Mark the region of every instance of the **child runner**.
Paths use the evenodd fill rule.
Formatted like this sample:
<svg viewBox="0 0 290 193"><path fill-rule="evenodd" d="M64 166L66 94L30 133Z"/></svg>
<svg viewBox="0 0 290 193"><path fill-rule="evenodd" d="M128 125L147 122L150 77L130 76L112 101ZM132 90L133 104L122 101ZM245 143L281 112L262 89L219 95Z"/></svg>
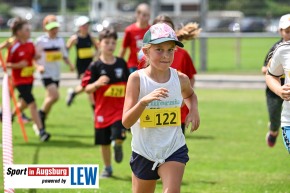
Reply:
<svg viewBox="0 0 290 193"><path fill-rule="evenodd" d="M277 95L268 88L270 87L266 87L266 98L269 117L270 121L269 126L269 131L267 132L266 139L267 143L269 147L273 147L276 143L276 139L279 133L279 129L281 126L281 115L283 100L280 96ZM273 55L274 50L276 49L278 45L282 43L290 40L290 14L286 14L288 15L283 15L280 19L279 26L280 34L282 38L272 46L265 58L263 67L262 68L262 73L266 74L268 64L271 59ZM282 85L283 85L285 80L284 75L280 78L281 84Z"/></svg>
<svg viewBox="0 0 290 193"><path fill-rule="evenodd" d="M10 47L14 44L16 40L14 36L10 37L0 44L0 50L4 49L8 49ZM27 117L27 115L23 112L21 112L21 116L23 123L28 123L32 121L31 118ZM8 25L10 29L11 31L13 26L15 22L15 21L20 20L22 19L18 17L17 18L13 18L9 20ZM0 121L2 121L2 110L0 107Z"/></svg>
<svg viewBox="0 0 290 193"><path fill-rule="evenodd" d="M97 43L93 36L90 34L89 27L90 22L89 18L85 16L80 16L82 17L77 18L75 24L77 28L77 33L70 37L70 38L67 43L67 48L69 49L73 46L77 47L76 48L76 66L78 77L78 78L82 78L86 70L92 61L95 54L95 51L97 51ZM66 102L69 107L71 105L73 101L75 96L83 92L84 88L80 85L79 85L74 89L69 89L68 92L67 98ZM94 111L94 105L94 100L92 95L89 95L89 100Z"/></svg>
<svg viewBox="0 0 290 193"><path fill-rule="evenodd" d="M130 53L129 58L127 63L130 73L135 72L133 71L137 70L138 62L137 55L142 46L142 39L145 33L149 28L150 27L149 23L150 15L150 10L149 6L145 3L142 3L137 6L135 14L136 18L136 22L132 24L125 29L125 33L122 46L120 50L120 57L123 58L125 57L126 51L129 47Z"/></svg>
<svg viewBox="0 0 290 193"><path fill-rule="evenodd" d="M33 73L35 68L33 64L33 59L36 58L36 52L33 43L30 39L30 26L26 20L18 19L14 24L12 28L12 32L16 39L12 46L8 50L7 64L7 68L12 68L12 77L13 83L19 93L20 100L19 107L20 110L23 110L28 107L30 110L32 118L37 127L41 141L46 141L50 138L50 134L45 131L45 128L41 121L39 116L37 112L37 108L36 103L34 97L32 93L33 82L34 78L33 77ZM15 110L13 114L15 116Z"/></svg>
<svg viewBox="0 0 290 193"><path fill-rule="evenodd" d="M49 15L44 18L43 23L44 30L48 33L36 39L36 48L41 54L41 58L37 62L41 68L40 72L42 77L42 81L46 90L46 95L41 109L39 112L42 122L45 126L45 120L53 105L59 99L59 94L58 90L61 70L60 66L62 59L69 66L71 71L73 71L74 67L70 61L68 55L65 43L63 38L58 37L58 33L59 25L55 16L53 15Z"/></svg>
<svg viewBox="0 0 290 193"><path fill-rule="evenodd" d="M144 45L142 49L147 59L148 67L145 68L131 74L128 81L125 100L122 123L127 128L131 128L132 134L132 155L130 163L133 172L132 177L133 193L153 193L155 189L157 179L161 178L164 192L180 192L181 183L184 171L185 165L189 159L184 135L182 135L180 110L183 100L189 109L189 113L186 119L186 126L191 125L191 131L197 130L199 126L199 115L197 105L197 98L191 86L189 78L185 75L170 67L173 61L175 48L177 46L183 47L183 43L179 42L174 31L166 24L162 23L151 26L144 36L143 41Z"/></svg>
<svg viewBox="0 0 290 193"><path fill-rule="evenodd" d="M185 49L178 47L177 47L174 53L174 59L172 64L171 65L172 68L176 69L180 72L184 73L185 74L189 77L190 81L192 87L194 87L195 80L194 75L197 73L193 63L189 54ZM153 25L159 23L164 23L168 25L173 29L175 28L173 22L171 18L165 15L159 15L154 19L153 24ZM184 103L181 109L181 127L184 134L185 131L185 121L186 117L189 112L188 108ZM183 38L177 36L178 40L180 40ZM193 39L194 37L190 38Z"/></svg>
<svg viewBox="0 0 290 193"><path fill-rule="evenodd" d="M284 100L283 105L281 117L282 135L284 143L285 146L289 153L290 153L290 69L290 44L289 42L285 42L280 45L279 45L275 51L271 60L270 63L266 77L266 82L268 86L275 94L279 96ZM282 87L280 78L284 73L285 75L285 83Z"/></svg>
<svg viewBox="0 0 290 193"><path fill-rule="evenodd" d="M82 85L85 89L87 93L94 93L96 104L94 121L95 121L95 145L101 145L101 152L105 167L101 177L111 177L113 172L111 162L111 142L113 142L115 162L120 163L123 157L122 147L122 143L125 138L126 129L121 124L126 84L129 74L126 62L121 58L115 57L113 54L116 48L117 34L115 31L106 29L99 33L100 56L98 60L90 65L83 78Z"/></svg>

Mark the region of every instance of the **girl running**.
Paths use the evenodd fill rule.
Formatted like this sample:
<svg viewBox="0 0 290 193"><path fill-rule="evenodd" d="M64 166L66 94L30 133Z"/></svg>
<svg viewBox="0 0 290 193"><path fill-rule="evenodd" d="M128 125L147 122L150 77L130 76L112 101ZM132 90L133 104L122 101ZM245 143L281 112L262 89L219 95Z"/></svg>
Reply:
<svg viewBox="0 0 290 193"><path fill-rule="evenodd" d="M171 63L171 67L184 74L187 75L190 80L191 86L194 87L195 79L194 75L195 76L197 72L191 59L189 54L185 49L178 47L177 47L174 53L174 59L172 65ZM175 29L174 23L173 22L171 18L165 15L159 15L154 19L153 24L153 25L159 23L164 23L168 25L173 29ZM183 103L181 110L181 127L184 134L185 132L185 120L187 115L189 111L186 105L184 104ZM194 39L199 33L199 29L198 28L194 29L191 29L189 33L187 33L188 37L190 37L186 39ZM185 39L183 35L181 34L180 33L179 37L177 33L177 37L180 41L183 39ZM188 35L192 34L191 35L191 36Z"/></svg>
<svg viewBox="0 0 290 193"><path fill-rule="evenodd" d="M191 131L197 130L200 122L197 104L197 98L191 86L189 78L184 74L178 72L174 69L169 67L173 61L176 45L182 47L183 45L177 38L175 33L169 25L163 23L151 26L144 36L142 49L146 57L148 66L131 74L128 81L123 112L122 124L127 128L131 128L132 134L132 155L130 163L133 172L132 177L133 193L147 193L154 192L157 179L161 178L164 192L180 192L181 183L185 165L189 161L188 151L181 128L181 119L180 110L183 100L189 109L189 113L186 119L186 126L191 125Z"/></svg>
<svg viewBox="0 0 290 193"><path fill-rule="evenodd" d="M43 84L46 90L46 95L41 109L39 112L43 125L45 125L45 119L50 111L52 106L58 101L59 95L58 89L60 77L61 69L60 67L62 59L69 66L71 71L73 71L74 67L70 61L68 55L64 40L57 35L58 33L59 23L54 15L48 15L43 19L43 24L44 30L48 33L36 39L36 48L41 55L41 58L37 62L39 66L39 70L41 74Z"/></svg>
<svg viewBox="0 0 290 193"><path fill-rule="evenodd" d="M76 66L78 77L78 78L82 78L86 70L90 64L93 60L95 53L97 50L97 43L93 36L90 34L89 27L90 22L89 18L85 16L80 16L82 17L77 18L75 24L77 28L77 34L71 36L67 43L67 48L69 49L74 46L76 47ZM80 85L79 85L74 89L69 89L68 92L67 98L66 102L69 107L71 105L73 101L75 96L83 92L84 88ZM94 111L94 103L93 96L89 94L89 99L93 109Z"/></svg>

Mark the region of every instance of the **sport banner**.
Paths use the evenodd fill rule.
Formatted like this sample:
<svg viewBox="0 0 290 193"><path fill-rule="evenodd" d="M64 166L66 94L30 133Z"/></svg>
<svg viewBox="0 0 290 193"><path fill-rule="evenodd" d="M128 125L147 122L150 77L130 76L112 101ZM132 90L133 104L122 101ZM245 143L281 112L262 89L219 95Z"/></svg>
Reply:
<svg viewBox="0 0 290 193"><path fill-rule="evenodd" d="M42 189L55 188L99 188L99 165L27 165L15 164L13 165L5 165L4 171L5 183L4 187L9 188L44 188Z"/></svg>

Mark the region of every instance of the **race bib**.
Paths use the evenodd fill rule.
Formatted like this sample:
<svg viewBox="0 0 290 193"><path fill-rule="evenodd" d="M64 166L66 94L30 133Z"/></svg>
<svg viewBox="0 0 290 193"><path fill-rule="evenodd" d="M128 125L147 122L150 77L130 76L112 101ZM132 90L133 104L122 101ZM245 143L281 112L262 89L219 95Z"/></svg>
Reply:
<svg viewBox="0 0 290 193"><path fill-rule="evenodd" d="M125 95L125 85L112 85L105 91L104 96L109 97L124 97Z"/></svg>
<svg viewBox="0 0 290 193"><path fill-rule="evenodd" d="M145 109L141 115L140 118L140 123L141 127L152 128L156 127L175 126L180 126L181 124L180 107L175 107L177 108L172 108L152 109Z"/></svg>
<svg viewBox="0 0 290 193"><path fill-rule="evenodd" d="M35 68L34 66L30 66L28 67L24 67L21 71L21 75L20 73L21 77L29 77L33 75Z"/></svg>
<svg viewBox="0 0 290 193"><path fill-rule="evenodd" d="M78 55L80 59L92 58L94 54L92 49L91 47L89 48L82 48L78 49Z"/></svg>
<svg viewBox="0 0 290 193"><path fill-rule="evenodd" d="M59 51L48 51L50 52L46 52L46 62L55 62L60 61L63 57L61 52Z"/></svg>

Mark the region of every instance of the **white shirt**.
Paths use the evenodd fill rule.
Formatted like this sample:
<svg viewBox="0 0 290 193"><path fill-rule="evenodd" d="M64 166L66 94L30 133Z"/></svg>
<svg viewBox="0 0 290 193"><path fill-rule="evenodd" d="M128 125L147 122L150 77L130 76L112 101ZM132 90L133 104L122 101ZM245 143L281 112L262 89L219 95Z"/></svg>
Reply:
<svg viewBox="0 0 290 193"><path fill-rule="evenodd" d="M290 83L290 43L289 41L284 43L277 47L272 58L268 71L270 75L274 76L279 77L285 74L285 84ZM281 117L281 125L282 127L286 126L290 126L290 102L288 101L284 101L283 103L283 107Z"/></svg>
<svg viewBox="0 0 290 193"><path fill-rule="evenodd" d="M57 37L53 39L50 39L47 34L42 36L41 36L36 39L36 49L38 53L41 53L41 58L37 61L38 63L39 64L44 66L45 70L45 72L41 75L43 79L44 78L50 78L53 80L57 81L60 79L61 67L61 63L63 59L68 57L68 53L66 47L65 42L63 38Z"/></svg>
<svg viewBox="0 0 290 193"><path fill-rule="evenodd" d="M180 148L185 145L185 138L182 132L181 126L169 126L155 127L151 128L141 127L140 117L137 122L131 127L132 136L132 150L136 153L144 157L149 160L155 162L151 169L154 170L159 165L165 162L167 158ZM183 99L181 93L181 87L177 71L170 67L170 78L168 82L164 83L158 83L156 82L146 75L144 69L138 71L140 78L140 92L139 96L138 101L142 98L150 93L154 90L161 87L165 88L169 90L168 97L159 101L153 101L144 109L157 109L180 108L182 104ZM168 122L173 118L169 117Z"/></svg>

